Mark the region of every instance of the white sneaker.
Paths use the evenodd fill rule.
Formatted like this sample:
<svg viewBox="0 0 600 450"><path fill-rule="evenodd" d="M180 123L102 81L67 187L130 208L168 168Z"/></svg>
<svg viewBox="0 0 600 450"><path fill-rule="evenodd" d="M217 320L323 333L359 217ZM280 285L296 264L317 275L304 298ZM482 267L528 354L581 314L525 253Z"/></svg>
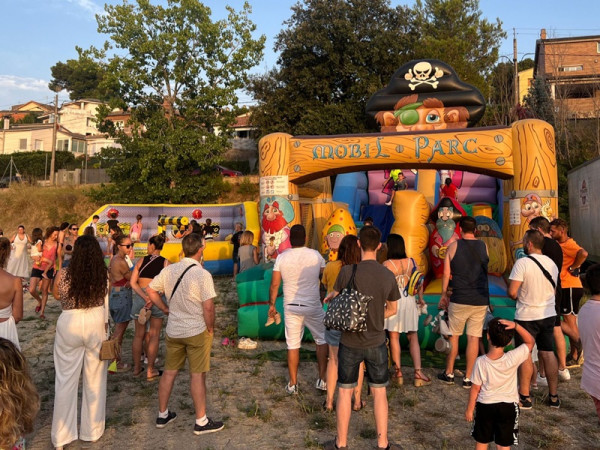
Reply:
<svg viewBox="0 0 600 450"><path fill-rule="evenodd" d="M558 377L560 381L569 381L571 378L569 370L565 368L566 369L560 370L559 368L558 373Z"/></svg>
<svg viewBox="0 0 600 450"><path fill-rule="evenodd" d="M327 386L325 381L319 378L316 382L315 388L322 391L326 391L327 390Z"/></svg>
<svg viewBox="0 0 600 450"><path fill-rule="evenodd" d="M257 342L252 340L249 338L242 337L239 342L238 344L238 348L247 350L256 349L258 344Z"/></svg>
<svg viewBox="0 0 600 450"><path fill-rule="evenodd" d="M387 201L389 202L385 202L386 207L387 206L391 206L392 205L392 201Z"/></svg>
<svg viewBox="0 0 600 450"><path fill-rule="evenodd" d="M297 385L291 385L288 383L285 388L286 393L290 395L298 394L298 390Z"/></svg>
<svg viewBox="0 0 600 450"><path fill-rule="evenodd" d="M542 377L538 372L536 379L536 382L538 386L547 387L548 385L547 379L546 377Z"/></svg>

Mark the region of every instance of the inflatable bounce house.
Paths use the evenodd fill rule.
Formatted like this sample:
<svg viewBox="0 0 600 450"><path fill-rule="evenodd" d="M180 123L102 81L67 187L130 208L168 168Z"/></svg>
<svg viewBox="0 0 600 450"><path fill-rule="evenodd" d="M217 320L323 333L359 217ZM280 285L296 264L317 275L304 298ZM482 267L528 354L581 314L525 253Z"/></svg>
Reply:
<svg viewBox="0 0 600 450"><path fill-rule="evenodd" d="M233 246L230 241L237 222L243 223L244 228L254 232L255 238L255 245L257 245L260 231L256 206L256 202L237 203L216 205L174 205L166 204L146 205L142 204L136 205L114 204L104 205L93 214L100 217L96 227L104 251L106 242L103 238L107 236L109 231L108 219L117 220L119 226L125 234L130 234L131 227L136 221L137 214L142 216L142 232L134 246L136 258L147 255L147 241L153 235L164 232L167 240L160 254L172 262L179 262L181 250L181 239L191 220L195 220L201 225L205 225L207 218L211 220L214 232L212 239L206 241L206 247L203 254L204 258L204 267L214 275L231 274L233 270L233 262L232 258ZM92 221L92 216L83 223L80 228L80 234Z"/></svg>
<svg viewBox="0 0 600 450"><path fill-rule="evenodd" d="M380 133L336 136L293 136L282 133L267 134L259 143L261 240L268 262L289 247L289 228L298 222L306 226L309 246L335 260L336 243L344 234L356 234L365 217L371 217L385 239L390 232L404 236L408 255L416 260L421 271L427 274L425 297L430 314L436 314L441 291L442 267L448 245L460 237L457 222L462 215L473 215L477 222L477 237L486 242L489 252L489 288L495 317L514 318L514 302L507 297L507 286L502 276L509 272L515 259L522 256L522 237L532 218L542 215L551 220L557 208L557 172L553 128L546 122L530 119L515 122L512 126L474 127L485 111L485 99L475 87L461 81L451 67L439 60L420 60L408 63L396 71L387 87L374 94L367 104L367 113L380 127ZM238 276L239 310L239 335L266 338L283 338L284 324L265 327L272 265L265 263ZM420 327L421 347L432 347L435 338L430 327ZM284 314L281 293L275 307ZM442 196L440 189L448 183L453 187L443 190L448 196ZM330 181L335 174L333 190Z"/></svg>

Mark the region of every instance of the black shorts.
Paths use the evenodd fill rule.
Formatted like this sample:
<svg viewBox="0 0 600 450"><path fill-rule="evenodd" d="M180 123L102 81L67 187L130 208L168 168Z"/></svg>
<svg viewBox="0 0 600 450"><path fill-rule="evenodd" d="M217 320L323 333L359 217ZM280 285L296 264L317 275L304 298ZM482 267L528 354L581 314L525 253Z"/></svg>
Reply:
<svg viewBox="0 0 600 450"><path fill-rule="evenodd" d="M561 288L561 311L560 311L562 315L571 315L569 314L577 315L579 311L579 305L581 300L583 296L583 288Z"/></svg>
<svg viewBox="0 0 600 450"><path fill-rule="evenodd" d="M507 446L518 445L518 430L519 408L518 403L503 403L485 404L476 402L475 415L471 436L479 443L486 444L492 442L499 446Z"/></svg>
<svg viewBox="0 0 600 450"><path fill-rule="evenodd" d="M551 316L551 317L539 320L527 321L515 320L516 323L520 325L530 333L535 340L537 345L538 351L553 351L554 341L554 337L553 333L555 324L555 316ZM521 336L516 333L514 338L515 342L515 348L524 343Z"/></svg>
<svg viewBox="0 0 600 450"><path fill-rule="evenodd" d="M338 354L338 387L347 389L355 387L358 381L360 365L364 360L367 374L367 379L369 386L377 388L387 386L389 382L388 361L387 347L385 343L379 346L363 349L348 347L340 343Z"/></svg>
<svg viewBox="0 0 600 450"><path fill-rule="evenodd" d="M32 278L38 278L43 279L43 270L35 268L32 268L31 277ZM54 269L55 268L50 268L46 273L47 278L51 280L54 279L55 274Z"/></svg>

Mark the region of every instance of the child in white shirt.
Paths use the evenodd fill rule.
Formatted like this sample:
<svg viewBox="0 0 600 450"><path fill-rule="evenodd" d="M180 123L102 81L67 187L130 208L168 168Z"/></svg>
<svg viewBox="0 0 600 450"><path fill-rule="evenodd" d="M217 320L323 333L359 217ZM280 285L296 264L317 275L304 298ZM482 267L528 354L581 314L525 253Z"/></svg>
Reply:
<svg viewBox="0 0 600 450"><path fill-rule="evenodd" d="M528 357L535 343L530 333L521 326L510 321L495 318L489 322L487 334L489 349L487 354L478 357L474 365L472 377L472 386L465 416L468 422L474 421L471 435L477 441L476 449L487 449L489 442L495 442L498 449L508 449L512 445L518 445L519 399L517 385L517 369ZM511 342L516 330L524 343L515 349L505 353L503 348Z"/></svg>

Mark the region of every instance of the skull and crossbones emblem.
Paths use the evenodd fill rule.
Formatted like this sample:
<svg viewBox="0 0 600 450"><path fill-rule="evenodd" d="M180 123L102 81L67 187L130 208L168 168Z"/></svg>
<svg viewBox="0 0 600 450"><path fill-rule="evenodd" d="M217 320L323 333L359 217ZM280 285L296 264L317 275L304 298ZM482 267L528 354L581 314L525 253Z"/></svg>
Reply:
<svg viewBox="0 0 600 450"><path fill-rule="evenodd" d="M444 72L436 66L435 68L428 62L422 61L415 64L414 67L405 74L404 78L409 81L409 87L413 92L416 87L422 84L428 84L436 90L439 82L438 79L444 76Z"/></svg>

